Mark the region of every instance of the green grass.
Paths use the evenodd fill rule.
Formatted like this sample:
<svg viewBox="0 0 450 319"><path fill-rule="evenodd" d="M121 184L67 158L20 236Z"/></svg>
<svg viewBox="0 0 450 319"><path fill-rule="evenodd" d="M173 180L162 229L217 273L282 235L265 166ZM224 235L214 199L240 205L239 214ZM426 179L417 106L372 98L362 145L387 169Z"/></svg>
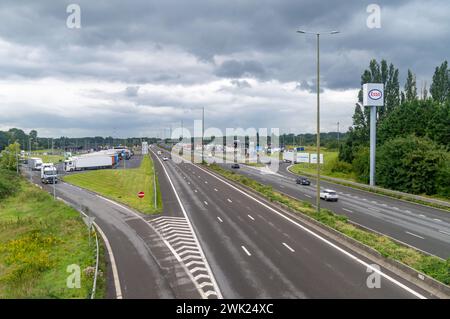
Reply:
<svg viewBox="0 0 450 319"><path fill-rule="evenodd" d="M152 160L149 156L144 156L140 167L135 169L115 169L97 170L64 176L64 181L95 192L116 201L127 205L146 214L154 214L162 212L162 204L158 181L156 186L157 192L157 208L154 207L154 168ZM141 191L145 192L145 197L141 199L136 195Z"/></svg>
<svg viewBox="0 0 450 319"><path fill-rule="evenodd" d="M241 184L254 190L272 202L277 202L298 213L306 215L348 236L376 250L383 256L403 263L445 284L450 285L450 254L448 260L443 260L433 256L429 256L411 248L396 243L388 237L369 232L356 227L348 222L346 217L341 215L337 215L328 210L322 209L319 213L309 203L294 199L279 192L273 190L271 186L264 185L243 175L225 170L217 165L210 165L209 167L226 178Z"/></svg>
<svg viewBox="0 0 450 319"><path fill-rule="evenodd" d="M94 280L92 276L88 276L82 271L88 267L94 267L96 252L94 242L90 247L88 240L88 230L77 211L59 201L55 201L50 195L25 181L19 180L20 191L0 201L0 299L5 298L89 298ZM68 289L66 283L67 278L70 274L65 271L70 264L79 264L81 271L81 288ZM105 279L102 275L97 283L97 299L105 296ZM100 260L104 259L102 246ZM105 264L102 264L104 274Z"/></svg>
<svg viewBox="0 0 450 319"><path fill-rule="evenodd" d="M325 176L344 179L355 182L356 180L354 174L351 172L344 172L335 170L335 165L338 160L338 151L329 151L324 148L321 148L321 154L323 154L324 159L324 163L321 167L321 174ZM291 171L297 174L302 174L302 173L315 175L317 172L317 164L305 163L294 164L291 168ZM316 150L310 147L305 150L305 152L314 153Z"/></svg>

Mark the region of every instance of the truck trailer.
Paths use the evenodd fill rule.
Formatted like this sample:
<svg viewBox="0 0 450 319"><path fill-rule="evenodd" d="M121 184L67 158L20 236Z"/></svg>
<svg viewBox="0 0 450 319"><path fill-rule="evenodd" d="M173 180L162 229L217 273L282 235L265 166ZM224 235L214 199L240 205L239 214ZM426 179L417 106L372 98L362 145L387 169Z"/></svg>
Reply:
<svg viewBox="0 0 450 319"><path fill-rule="evenodd" d="M42 159L40 158L33 158L33 157L28 159L28 167L32 170L40 170L43 163Z"/></svg>
<svg viewBox="0 0 450 319"><path fill-rule="evenodd" d="M57 183L58 181L57 170L53 163L43 163L41 167L41 182L46 184L51 183Z"/></svg>
<svg viewBox="0 0 450 319"><path fill-rule="evenodd" d="M93 169L113 168L115 165L115 156L107 155L91 155L85 156L74 157L64 162L64 168L66 172L75 171Z"/></svg>

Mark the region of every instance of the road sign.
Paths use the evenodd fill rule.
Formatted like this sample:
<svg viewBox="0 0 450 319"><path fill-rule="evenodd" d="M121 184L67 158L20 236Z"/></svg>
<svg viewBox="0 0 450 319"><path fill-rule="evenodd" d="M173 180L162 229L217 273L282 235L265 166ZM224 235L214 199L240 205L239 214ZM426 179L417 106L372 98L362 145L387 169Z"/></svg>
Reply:
<svg viewBox="0 0 450 319"><path fill-rule="evenodd" d="M363 85L363 105L366 106L383 106L384 104L384 85L381 83L367 83Z"/></svg>
<svg viewBox="0 0 450 319"><path fill-rule="evenodd" d="M145 195L145 193L143 192L139 192L138 195L139 198L143 198Z"/></svg>

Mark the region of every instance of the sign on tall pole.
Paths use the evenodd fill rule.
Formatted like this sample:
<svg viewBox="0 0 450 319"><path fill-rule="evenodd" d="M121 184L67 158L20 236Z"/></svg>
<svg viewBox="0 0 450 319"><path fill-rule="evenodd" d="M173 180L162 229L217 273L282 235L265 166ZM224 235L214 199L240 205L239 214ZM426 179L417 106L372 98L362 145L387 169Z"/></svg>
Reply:
<svg viewBox="0 0 450 319"><path fill-rule="evenodd" d="M375 186L375 167L376 145L376 126L377 106L384 106L384 85L381 83L367 83L363 85L363 106L370 106L370 186Z"/></svg>

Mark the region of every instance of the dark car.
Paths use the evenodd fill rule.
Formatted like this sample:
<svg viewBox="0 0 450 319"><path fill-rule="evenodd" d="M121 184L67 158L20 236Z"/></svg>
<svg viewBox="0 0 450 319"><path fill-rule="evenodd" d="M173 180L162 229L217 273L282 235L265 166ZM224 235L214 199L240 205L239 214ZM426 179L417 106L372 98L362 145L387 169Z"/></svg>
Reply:
<svg viewBox="0 0 450 319"><path fill-rule="evenodd" d="M304 185L310 185L310 181L306 178L297 178L296 181L297 184Z"/></svg>
<svg viewBox="0 0 450 319"><path fill-rule="evenodd" d="M231 168L235 169L239 169L240 168L239 164L235 163L231 165Z"/></svg>

